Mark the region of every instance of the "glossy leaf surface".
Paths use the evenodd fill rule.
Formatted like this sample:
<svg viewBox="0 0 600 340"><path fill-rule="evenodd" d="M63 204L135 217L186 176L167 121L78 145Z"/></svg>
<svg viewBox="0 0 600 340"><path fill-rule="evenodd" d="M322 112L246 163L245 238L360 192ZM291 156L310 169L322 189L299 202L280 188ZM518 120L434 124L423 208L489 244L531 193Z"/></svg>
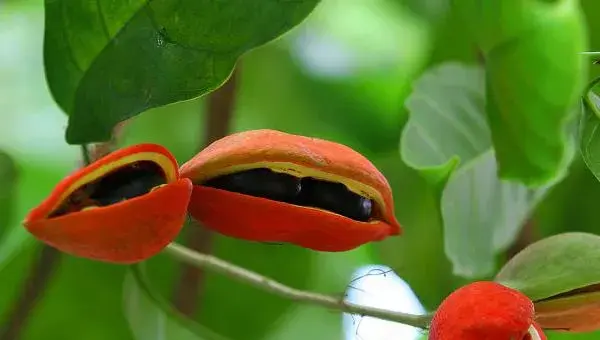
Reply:
<svg viewBox="0 0 600 340"><path fill-rule="evenodd" d="M283 1L274 0L262 1L237 0L225 2L184 0L180 1L87 1L47 0L44 52L46 70L49 87L56 101L70 117L66 135L67 142L72 144L108 140L115 124L151 108L189 99L208 93L221 85L230 75L238 58L247 51L279 36L298 24L313 10L319 0Z"/></svg>

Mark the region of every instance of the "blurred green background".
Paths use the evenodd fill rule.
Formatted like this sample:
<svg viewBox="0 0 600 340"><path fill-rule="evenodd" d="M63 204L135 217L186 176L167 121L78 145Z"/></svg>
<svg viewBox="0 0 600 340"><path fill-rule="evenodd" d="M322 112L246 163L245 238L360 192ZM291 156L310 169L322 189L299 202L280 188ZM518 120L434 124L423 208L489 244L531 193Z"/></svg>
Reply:
<svg viewBox="0 0 600 340"><path fill-rule="evenodd" d="M447 5L445 0L325 0L306 22L281 38L247 54L241 59L241 80L232 127L233 131L267 128L328 139L351 146L372 160L388 178L393 188L398 219L406 228L404 236L342 254L321 254L293 247L252 244L221 237L215 240L215 255L300 288L342 295L356 270L365 265L382 264L389 266L408 283L426 310L433 310L448 293L467 281L452 275L452 268L444 253L441 225L433 209L435 202L434 193L416 173L401 162L398 150L401 130L406 120L404 100L410 91L411 82L431 65L450 60L473 62L475 56L455 17L440 19ZM0 224L0 239L9 239L0 250L0 324L18 294L40 244L32 240L19 225L21 219L48 194L56 183L76 166L79 158L79 149L64 143L65 116L51 99L44 77L42 51L44 15L42 0L0 0L0 145L16 162L17 170L15 199L9 207L10 219L7 228ZM64 256L48 290L31 316L22 339L56 339L69 340L132 339L123 311L123 284L126 268ZM343 317L337 312L295 304L218 276L208 275L197 321L235 340L270 339L345 339ZM565 231L597 231L600 184L577 158L567 179L555 187L537 210L533 219L537 238ZM137 117L126 127L123 145L145 142L165 144L181 163L193 156L203 138L205 100L201 98L151 110ZM149 275L166 297L171 297L177 266L167 257L160 255L149 261ZM591 36L591 50L600 50L600 1L586 0L584 4ZM361 330L350 331L347 339L392 339ZM550 334L550 339L598 339L599 333L578 335ZM364 291L354 290L355 295L376 295L363 286Z"/></svg>

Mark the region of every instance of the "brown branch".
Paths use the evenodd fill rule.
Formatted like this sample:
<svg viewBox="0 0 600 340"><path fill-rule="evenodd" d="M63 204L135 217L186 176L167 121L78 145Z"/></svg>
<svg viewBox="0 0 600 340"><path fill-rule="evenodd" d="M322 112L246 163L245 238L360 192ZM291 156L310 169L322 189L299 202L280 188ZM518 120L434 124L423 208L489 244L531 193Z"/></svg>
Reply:
<svg viewBox="0 0 600 340"><path fill-rule="evenodd" d="M208 113L206 123L204 126L205 132L205 146L225 136L229 133L230 123L234 112L236 95L241 65L239 63L230 77L223 86L218 89L211 94L208 99ZM204 146L200 146L201 150Z"/></svg>
<svg viewBox="0 0 600 340"><path fill-rule="evenodd" d="M237 87L239 75L240 65L238 64L231 76L224 85L209 95L206 121L204 125L205 135L205 140L199 149L227 135L229 131L230 122L233 115ZM193 315L196 311L199 299L197 294L202 294L204 285L204 272L200 269L185 263L182 266L180 277L176 285L173 298L174 305L180 312L187 316ZM196 223L191 223L190 228L186 228L187 235L187 242L190 248L207 254L212 253L213 233L206 228Z"/></svg>
<svg viewBox="0 0 600 340"><path fill-rule="evenodd" d="M217 258L211 255L199 253L175 243L171 243L164 251L173 257L192 266L205 269L225 276L278 296L294 301L323 307L342 312L377 318L401 323L423 329L429 328L429 324L431 319L431 315L418 315L399 312L373 307L358 305L337 297L296 289L285 285L270 278L248 270Z"/></svg>

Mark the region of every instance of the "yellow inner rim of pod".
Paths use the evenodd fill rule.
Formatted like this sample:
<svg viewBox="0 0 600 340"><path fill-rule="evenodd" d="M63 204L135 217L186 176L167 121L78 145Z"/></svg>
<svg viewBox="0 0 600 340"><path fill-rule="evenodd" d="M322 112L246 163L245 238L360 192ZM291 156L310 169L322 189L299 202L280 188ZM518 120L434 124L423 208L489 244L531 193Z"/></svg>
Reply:
<svg viewBox="0 0 600 340"><path fill-rule="evenodd" d="M62 192L57 201L49 212L50 213L54 211L71 195L77 190L87 184L95 181L107 174L115 170L139 161L152 161L159 165L165 174L166 183L174 182L177 178L177 170L174 166L170 158L162 154L153 152L139 152L141 153L132 154L102 165L102 166L82 176L72 183L67 189Z"/></svg>

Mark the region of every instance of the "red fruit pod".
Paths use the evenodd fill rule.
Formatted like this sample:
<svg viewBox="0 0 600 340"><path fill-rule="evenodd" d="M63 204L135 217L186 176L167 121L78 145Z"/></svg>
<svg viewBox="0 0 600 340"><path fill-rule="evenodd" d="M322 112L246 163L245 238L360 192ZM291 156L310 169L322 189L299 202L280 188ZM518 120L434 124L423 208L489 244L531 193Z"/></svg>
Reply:
<svg viewBox="0 0 600 340"><path fill-rule="evenodd" d="M141 261L158 253L175 238L183 226L192 189L191 180L179 178L177 162L167 149L159 145L151 144L140 144L118 150L73 173L59 182L50 195L38 206L31 210L23 223L26 229L38 239L64 252L72 255L106 262L127 264Z"/></svg>
<svg viewBox="0 0 600 340"><path fill-rule="evenodd" d="M429 340L546 340L546 336L534 319L534 306L531 300L520 292L494 282L482 281L472 283L456 290L443 301L434 315L430 327Z"/></svg>
<svg viewBox="0 0 600 340"><path fill-rule="evenodd" d="M290 134L274 130L262 129L233 134L214 142L180 167L180 176L192 179L194 186L189 211L193 217L207 227L227 236L253 241L290 243L318 251L346 251L371 241L377 241L402 232L401 227L394 215L392 191L386 179L370 161L349 147L329 141Z"/></svg>

